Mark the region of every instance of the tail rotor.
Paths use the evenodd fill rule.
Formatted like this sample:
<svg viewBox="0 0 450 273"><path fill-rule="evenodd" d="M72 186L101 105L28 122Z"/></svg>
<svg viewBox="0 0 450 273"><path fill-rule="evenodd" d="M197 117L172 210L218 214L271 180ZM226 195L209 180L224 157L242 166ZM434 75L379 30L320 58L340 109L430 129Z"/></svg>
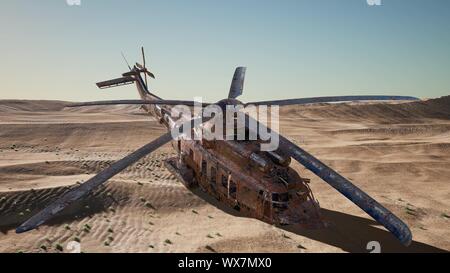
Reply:
<svg viewBox="0 0 450 273"><path fill-rule="evenodd" d="M146 64L145 52L144 47L141 47L142 56L143 60L143 65L136 63L136 65L140 70L142 72L145 74L145 83L147 86L147 75L154 79L155 78L154 74L147 69Z"/></svg>

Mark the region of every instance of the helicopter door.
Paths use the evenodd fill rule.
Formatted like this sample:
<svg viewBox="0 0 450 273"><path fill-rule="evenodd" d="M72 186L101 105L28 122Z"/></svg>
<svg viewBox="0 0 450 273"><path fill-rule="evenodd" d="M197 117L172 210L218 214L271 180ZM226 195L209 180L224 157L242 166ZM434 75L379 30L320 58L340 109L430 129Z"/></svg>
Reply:
<svg viewBox="0 0 450 273"><path fill-rule="evenodd" d="M263 195L263 218L267 219L272 220L272 203L270 200L270 195L266 192L264 192Z"/></svg>
<svg viewBox="0 0 450 273"><path fill-rule="evenodd" d="M209 183L212 191L215 192L216 192L217 186L216 188L217 174L217 169L215 165L216 164L211 164L210 171Z"/></svg>
<svg viewBox="0 0 450 273"><path fill-rule="evenodd" d="M202 159L201 164L201 169L200 171L201 179L200 179L202 184L206 186L208 183L207 166L207 161L204 159Z"/></svg>

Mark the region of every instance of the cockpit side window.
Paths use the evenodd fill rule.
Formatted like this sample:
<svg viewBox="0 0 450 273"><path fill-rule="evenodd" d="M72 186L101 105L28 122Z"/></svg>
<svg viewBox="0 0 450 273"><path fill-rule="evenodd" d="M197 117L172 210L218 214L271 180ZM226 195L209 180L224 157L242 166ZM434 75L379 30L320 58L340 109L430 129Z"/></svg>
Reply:
<svg viewBox="0 0 450 273"><path fill-rule="evenodd" d="M287 193L273 193L272 195L273 207L276 208L285 208L287 207L287 203L289 200L289 194Z"/></svg>
<svg viewBox="0 0 450 273"><path fill-rule="evenodd" d="M210 179L211 183L216 183L217 174L217 170L215 166L211 166L210 173L210 177L211 175Z"/></svg>
<svg viewBox="0 0 450 273"><path fill-rule="evenodd" d="M232 180L230 180L229 187L229 193L230 197L234 198L235 199L236 199L236 195L237 189L236 183Z"/></svg>
<svg viewBox="0 0 450 273"><path fill-rule="evenodd" d="M201 170L201 172L202 176L206 176L207 172L207 162L204 158L202 161Z"/></svg>
<svg viewBox="0 0 450 273"><path fill-rule="evenodd" d="M226 174L222 174L221 179L221 183L223 187L228 188L228 179Z"/></svg>

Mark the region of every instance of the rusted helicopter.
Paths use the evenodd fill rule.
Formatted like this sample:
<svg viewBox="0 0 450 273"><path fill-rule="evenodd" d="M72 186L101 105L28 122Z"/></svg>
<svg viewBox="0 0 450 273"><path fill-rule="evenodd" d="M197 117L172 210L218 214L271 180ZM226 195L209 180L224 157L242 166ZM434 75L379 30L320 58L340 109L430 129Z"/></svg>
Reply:
<svg viewBox="0 0 450 273"><path fill-rule="evenodd" d="M141 105L143 109L158 119L169 131L120 160L79 186L71 190L32 217L15 230L18 234L37 228L72 203L86 195L115 175L163 145L172 141L172 145L177 152L177 157L166 160L166 167L189 188L198 187L221 202L241 212L245 215L276 225L299 225L311 228L317 228L323 226L318 203L308 186L309 180L300 176L290 165L292 158L314 173L362 209L387 229L406 246L411 243L412 235L407 225L396 216L348 180L301 148L248 115L246 117L245 130L249 131L248 121L252 121L279 138L279 147L272 151L262 151L260 147L263 140L217 140L195 139L173 136L174 129L178 132L184 127L192 128L193 133L202 126L207 126L211 122L210 118L181 114L175 121L172 112L175 105L194 106L199 104L195 101L177 100L165 100L150 92L148 88L148 77L155 78L146 66L145 53L142 47L143 64L136 63L132 68L127 62L129 70L119 78L97 83L98 88L107 88L131 84L135 84L142 100L126 100L77 103L69 106L74 107L100 105L134 104ZM339 96L251 102L243 105L294 105L328 102L382 100L417 100L417 98L402 96ZM228 97L214 104L203 103L202 106L214 105L223 109L227 106L244 104L235 98L242 94L246 69L238 66L234 75Z"/></svg>

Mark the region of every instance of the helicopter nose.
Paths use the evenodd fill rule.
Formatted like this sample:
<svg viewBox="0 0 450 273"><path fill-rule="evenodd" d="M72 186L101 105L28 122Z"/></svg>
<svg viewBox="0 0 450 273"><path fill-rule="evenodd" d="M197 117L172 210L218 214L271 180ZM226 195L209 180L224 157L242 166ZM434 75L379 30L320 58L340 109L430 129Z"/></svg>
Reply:
<svg viewBox="0 0 450 273"><path fill-rule="evenodd" d="M279 220L281 225L287 225L298 226L304 228L313 229L322 228L326 227L326 223L322 219L318 203L312 200L308 200L300 203L291 203L287 209L279 215Z"/></svg>

